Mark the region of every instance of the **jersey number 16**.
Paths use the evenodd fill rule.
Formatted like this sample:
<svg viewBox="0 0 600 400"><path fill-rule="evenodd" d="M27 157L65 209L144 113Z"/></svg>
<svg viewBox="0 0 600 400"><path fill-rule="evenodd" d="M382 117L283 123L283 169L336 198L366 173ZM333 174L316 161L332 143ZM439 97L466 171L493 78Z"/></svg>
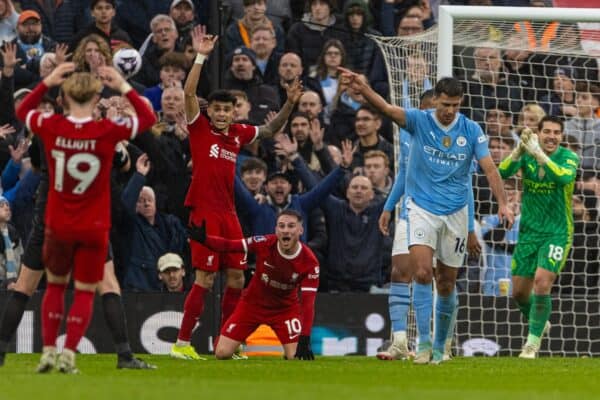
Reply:
<svg viewBox="0 0 600 400"><path fill-rule="evenodd" d="M79 183L72 189L72 194L83 194L95 179L100 170L100 160L96 155L89 153L76 153L67 158L64 151L52 150L51 153L52 157L55 161L55 180L54 187L57 192L62 192L64 183L64 174L66 173ZM80 167L82 164L87 166L87 170L81 170Z"/></svg>

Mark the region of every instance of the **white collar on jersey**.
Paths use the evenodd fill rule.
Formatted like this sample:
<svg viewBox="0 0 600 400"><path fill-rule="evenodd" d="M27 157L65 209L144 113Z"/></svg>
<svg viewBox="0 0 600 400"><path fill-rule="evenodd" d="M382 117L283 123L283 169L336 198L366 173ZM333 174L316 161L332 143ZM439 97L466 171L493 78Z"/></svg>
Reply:
<svg viewBox="0 0 600 400"><path fill-rule="evenodd" d="M290 260L295 259L300 253L302 249L302 246L300 242L298 242L298 249L294 254L290 255L285 254L281 249L280 246L279 241L277 241L277 249L280 255L284 258Z"/></svg>
<svg viewBox="0 0 600 400"><path fill-rule="evenodd" d="M435 111L431 114L434 121L438 128L445 132L449 132L456 124L458 120L459 116L459 113L456 113L454 120L447 126L442 125L437 119L435 112Z"/></svg>
<svg viewBox="0 0 600 400"><path fill-rule="evenodd" d="M92 117L88 117L78 118L71 116L67 116L67 119L72 122L81 124L84 123L91 121L92 121Z"/></svg>

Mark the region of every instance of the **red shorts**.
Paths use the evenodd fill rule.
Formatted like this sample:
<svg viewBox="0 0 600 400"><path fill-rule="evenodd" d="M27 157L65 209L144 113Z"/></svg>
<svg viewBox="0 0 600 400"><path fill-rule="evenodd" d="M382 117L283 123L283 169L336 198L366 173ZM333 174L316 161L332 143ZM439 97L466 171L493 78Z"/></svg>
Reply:
<svg viewBox="0 0 600 400"><path fill-rule="evenodd" d="M262 324L270 326L275 333L281 344L296 343L299 339L302 330L299 307L291 307L286 309L274 310L266 310L247 303L242 300L237 305L234 312L228 319L222 327L220 334L235 341L243 342Z"/></svg>
<svg viewBox="0 0 600 400"><path fill-rule="evenodd" d="M103 278L104 270L104 266L107 256L109 237L108 231L100 230L72 232L69 233L52 231L50 228L46 228L45 232L43 248L43 261L45 268L54 274L60 276L64 276L73 271L73 280L85 283L95 283L100 282Z"/></svg>
<svg viewBox="0 0 600 400"><path fill-rule="evenodd" d="M245 270L247 266L246 254L242 253L221 253L213 251L202 245L194 241L190 241L192 265L194 268L211 272L215 272L221 269L229 268ZM190 217L190 221L196 225L200 225L204 219L208 235L217 236L233 240L243 239L243 234L236 214L232 212L218 212L210 210L194 210Z"/></svg>

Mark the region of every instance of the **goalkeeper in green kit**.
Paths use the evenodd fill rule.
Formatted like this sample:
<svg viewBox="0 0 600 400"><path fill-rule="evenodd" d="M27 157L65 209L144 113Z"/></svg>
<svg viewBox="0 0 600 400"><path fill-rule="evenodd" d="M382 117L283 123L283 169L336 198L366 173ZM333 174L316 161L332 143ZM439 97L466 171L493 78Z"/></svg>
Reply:
<svg viewBox="0 0 600 400"><path fill-rule="evenodd" d="M512 273L513 297L522 313L528 321L529 329L527 340L519 357L529 359L537 358L542 336L550 329L549 318L552 310L551 291L553 283L565 264L573 239L572 197L579 160L577 154L559 145L563 139L563 122L558 118L547 116L539 122L539 131L537 135L527 128L522 131L520 143L507 158L500 163L499 170L501 177L507 178L521 171L523 192L518 242L512 258Z"/></svg>

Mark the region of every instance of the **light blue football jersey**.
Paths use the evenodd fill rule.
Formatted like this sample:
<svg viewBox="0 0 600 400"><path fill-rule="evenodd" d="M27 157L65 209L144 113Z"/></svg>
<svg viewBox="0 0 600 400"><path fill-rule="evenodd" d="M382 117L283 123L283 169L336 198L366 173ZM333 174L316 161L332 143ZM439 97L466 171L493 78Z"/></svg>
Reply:
<svg viewBox="0 0 600 400"><path fill-rule="evenodd" d="M479 160L489 155L488 142L487 137L478 124L459 113L451 124L445 127L440 124L435 117L435 109L429 110L406 110L406 131L412 134L411 149L408 160L405 192L418 206L436 215L450 215L467 205L470 186L472 159Z"/></svg>

